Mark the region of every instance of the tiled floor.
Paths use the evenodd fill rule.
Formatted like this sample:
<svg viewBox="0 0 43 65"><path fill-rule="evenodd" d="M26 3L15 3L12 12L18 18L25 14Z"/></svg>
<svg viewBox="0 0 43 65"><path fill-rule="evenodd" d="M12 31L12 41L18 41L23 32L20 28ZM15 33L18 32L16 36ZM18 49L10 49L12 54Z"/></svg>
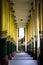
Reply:
<svg viewBox="0 0 43 65"><path fill-rule="evenodd" d="M33 57L32 57L26 53L22 52L24 53L20 52L22 53L16 53L16 54L12 59L11 61L10 59L8 65L38 65L37 62L37 60L33 60Z"/></svg>

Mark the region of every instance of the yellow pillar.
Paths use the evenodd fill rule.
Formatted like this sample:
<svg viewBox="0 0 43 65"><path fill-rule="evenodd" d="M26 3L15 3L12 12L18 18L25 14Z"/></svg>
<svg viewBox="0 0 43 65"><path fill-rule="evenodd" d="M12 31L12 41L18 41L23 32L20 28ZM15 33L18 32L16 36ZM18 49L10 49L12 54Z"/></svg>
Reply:
<svg viewBox="0 0 43 65"><path fill-rule="evenodd" d="M43 0L40 0L40 57L41 55L40 59L43 59Z"/></svg>
<svg viewBox="0 0 43 65"><path fill-rule="evenodd" d="M1 16L0 14L1 18L1 24L0 37L0 55L1 53L0 57L1 63L2 65L5 64L3 65L8 64L8 60L7 53L7 41L6 43L7 36L7 32L6 25L7 27L6 22L6 0L1 0L1 9L0 7L1 11Z"/></svg>
<svg viewBox="0 0 43 65"><path fill-rule="evenodd" d="M34 24L35 26L34 26L35 27L35 55L37 59L37 56L39 56L39 53L41 53L39 52L39 45L40 45L40 36L39 36L39 9L38 9L39 8L39 3L38 0L35 0L35 9L34 9L34 17L36 18L34 19ZM38 52L39 52L39 53Z"/></svg>
<svg viewBox="0 0 43 65"><path fill-rule="evenodd" d="M10 7L8 1L6 1L6 24L7 36L11 35L10 34Z"/></svg>
<svg viewBox="0 0 43 65"><path fill-rule="evenodd" d="M27 50L27 25L25 28L25 53Z"/></svg>
<svg viewBox="0 0 43 65"><path fill-rule="evenodd" d="M13 38L14 41L17 42L17 26L15 22L12 14L13 14L11 10L10 12L10 37Z"/></svg>
<svg viewBox="0 0 43 65"><path fill-rule="evenodd" d="M1 21L1 28L2 36L0 37L4 37L2 38L6 37L7 32L6 27L6 4L5 6L6 2L5 0L2 0L2 13L1 18L2 16Z"/></svg>

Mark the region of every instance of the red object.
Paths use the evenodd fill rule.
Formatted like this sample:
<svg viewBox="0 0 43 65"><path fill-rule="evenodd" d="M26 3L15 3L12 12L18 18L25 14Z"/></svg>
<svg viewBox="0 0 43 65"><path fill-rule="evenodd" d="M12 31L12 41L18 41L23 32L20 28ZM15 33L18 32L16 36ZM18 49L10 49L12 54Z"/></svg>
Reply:
<svg viewBox="0 0 43 65"><path fill-rule="evenodd" d="M8 59L10 59L11 61L12 57L11 54L9 54Z"/></svg>
<svg viewBox="0 0 43 65"><path fill-rule="evenodd" d="M1 62L0 64L1 65Z"/></svg>
<svg viewBox="0 0 43 65"><path fill-rule="evenodd" d="M14 57L16 53L17 52L12 52L11 56Z"/></svg>
<svg viewBox="0 0 43 65"><path fill-rule="evenodd" d="M8 65L8 57L5 57L5 58L1 60L1 64L0 65Z"/></svg>

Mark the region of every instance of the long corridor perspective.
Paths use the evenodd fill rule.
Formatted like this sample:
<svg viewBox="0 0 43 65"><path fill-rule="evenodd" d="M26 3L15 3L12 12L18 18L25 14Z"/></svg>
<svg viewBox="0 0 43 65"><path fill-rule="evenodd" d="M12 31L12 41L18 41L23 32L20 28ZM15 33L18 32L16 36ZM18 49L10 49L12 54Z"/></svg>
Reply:
<svg viewBox="0 0 43 65"><path fill-rule="evenodd" d="M0 65L43 65L43 0L0 0Z"/></svg>

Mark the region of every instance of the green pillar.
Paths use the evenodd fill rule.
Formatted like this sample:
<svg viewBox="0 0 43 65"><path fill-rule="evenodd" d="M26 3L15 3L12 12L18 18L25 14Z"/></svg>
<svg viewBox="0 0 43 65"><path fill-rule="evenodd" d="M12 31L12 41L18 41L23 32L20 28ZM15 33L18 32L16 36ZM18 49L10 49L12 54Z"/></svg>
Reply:
<svg viewBox="0 0 43 65"><path fill-rule="evenodd" d="M0 52L1 58L1 60L7 56L7 45L6 38L2 38L1 40L0 38L0 48L1 52L0 50L1 54Z"/></svg>
<svg viewBox="0 0 43 65"><path fill-rule="evenodd" d="M37 40L35 35L35 59L37 59Z"/></svg>
<svg viewBox="0 0 43 65"><path fill-rule="evenodd" d="M5 20L5 16L4 11L5 13L4 1L5 0L1 1L3 0L0 0L0 57L1 65L5 65L8 64L8 60L7 51L7 41L6 43L7 35L6 26L5 23L6 25ZM4 8L3 9L3 7L4 7Z"/></svg>
<svg viewBox="0 0 43 65"><path fill-rule="evenodd" d="M11 45L10 41L7 41L7 53L9 57L9 54L11 54Z"/></svg>
<svg viewBox="0 0 43 65"><path fill-rule="evenodd" d="M1 38L0 36L0 56L1 64L3 65L8 64L8 60L7 51L7 41L6 43L7 37L4 35L6 35L6 31L4 31L2 32L1 30L0 34Z"/></svg>
<svg viewBox="0 0 43 65"><path fill-rule="evenodd" d="M33 57L34 51L34 42L32 37L31 44L31 54Z"/></svg>
<svg viewBox="0 0 43 65"><path fill-rule="evenodd" d="M16 50L16 44L15 46L14 42L11 42L11 46L12 44L11 49L12 57L14 57Z"/></svg>
<svg viewBox="0 0 43 65"><path fill-rule="evenodd" d="M8 59L12 59L11 52L12 54L11 50L12 52L12 48L11 39L9 35L7 38L7 51Z"/></svg>

